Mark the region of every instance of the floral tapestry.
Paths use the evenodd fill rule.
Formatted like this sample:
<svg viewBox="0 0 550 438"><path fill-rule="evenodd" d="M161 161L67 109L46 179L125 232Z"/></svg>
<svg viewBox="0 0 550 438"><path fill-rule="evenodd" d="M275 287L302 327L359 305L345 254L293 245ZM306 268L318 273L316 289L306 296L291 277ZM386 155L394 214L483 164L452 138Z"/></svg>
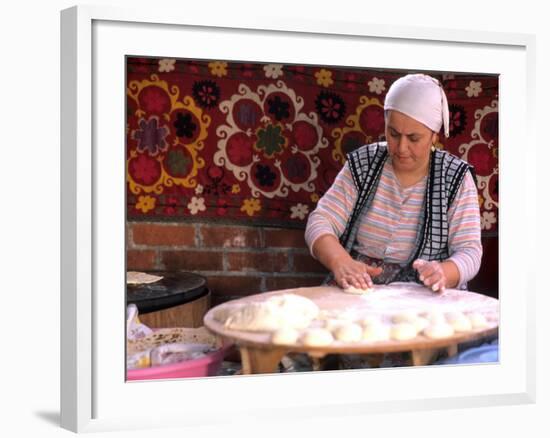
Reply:
<svg viewBox="0 0 550 438"><path fill-rule="evenodd" d="M383 101L386 93L393 81L408 72L374 69L149 58L127 58L127 211L129 220L224 221L304 228L309 213L333 181L344 162L347 153L364 144L384 139ZM494 75L439 74L429 73L440 80L447 94L450 108L450 138L441 137L438 145L474 165L476 172L483 231L497 230L498 196L498 77Z"/></svg>

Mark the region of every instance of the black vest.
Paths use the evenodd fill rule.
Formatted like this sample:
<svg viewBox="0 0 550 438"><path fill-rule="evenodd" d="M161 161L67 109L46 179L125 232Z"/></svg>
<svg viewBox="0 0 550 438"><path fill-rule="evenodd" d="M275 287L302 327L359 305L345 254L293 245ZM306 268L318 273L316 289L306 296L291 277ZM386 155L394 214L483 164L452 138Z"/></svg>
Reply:
<svg viewBox="0 0 550 438"><path fill-rule="evenodd" d="M452 203L467 171L470 170L475 179L475 175L472 166L448 152L437 149L431 152L428 178L421 216L413 250L409 258L393 281L415 281L419 282L416 270L412 269L412 262L418 258L441 261L449 258L448 247L448 233L449 227L447 217L448 209ZM356 202L340 240L341 245L350 253L354 244L361 218L367 212L375 195L384 164L388 158L387 144L382 142L363 146L348 154L347 157L353 180L358 193Z"/></svg>

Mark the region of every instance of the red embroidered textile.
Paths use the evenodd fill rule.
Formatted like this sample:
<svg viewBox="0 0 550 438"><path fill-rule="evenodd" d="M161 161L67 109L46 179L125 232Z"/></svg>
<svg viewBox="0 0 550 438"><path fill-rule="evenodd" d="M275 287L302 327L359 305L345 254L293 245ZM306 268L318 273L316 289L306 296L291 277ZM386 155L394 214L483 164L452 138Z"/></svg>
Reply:
<svg viewBox="0 0 550 438"><path fill-rule="evenodd" d="M304 227L308 215L330 185L344 162L345 154L363 144L383 139L384 129L383 106L384 96L392 82L407 72L373 69L148 58L127 58L127 195L129 220L221 221L247 224ZM431 74L442 82L448 97L450 109L450 138L441 137L442 147L474 165L477 173L483 231L496 231L498 206L498 77L493 75Z"/></svg>

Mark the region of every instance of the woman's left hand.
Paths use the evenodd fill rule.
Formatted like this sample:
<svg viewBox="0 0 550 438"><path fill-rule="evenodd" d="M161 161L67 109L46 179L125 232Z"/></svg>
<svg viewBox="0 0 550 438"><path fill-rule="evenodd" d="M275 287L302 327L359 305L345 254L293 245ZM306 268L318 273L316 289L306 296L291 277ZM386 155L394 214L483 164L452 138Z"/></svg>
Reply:
<svg viewBox="0 0 550 438"><path fill-rule="evenodd" d="M416 259L411 266L418 271L420 281L422 281L424 285L430 288L435 292L444 292L447 284L447 277L441 263L436 261L428 261L421 259Z"/></svg>

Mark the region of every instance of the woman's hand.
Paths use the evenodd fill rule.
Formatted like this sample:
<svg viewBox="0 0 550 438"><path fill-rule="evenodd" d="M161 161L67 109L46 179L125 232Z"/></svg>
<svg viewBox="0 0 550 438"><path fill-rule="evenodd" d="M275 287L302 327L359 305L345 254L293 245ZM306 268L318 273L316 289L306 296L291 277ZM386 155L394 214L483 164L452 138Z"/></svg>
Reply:
<svg viewBox="0 0 550 438"><path fill-rule="evenodd" d="M373 287L372 277L376 276L382 273L382 268L378 267L372 267L362 262L356 261L347 254L333 260L331 267L335 280L339 286L345 289L351 286L362 289L365 289Z"/></svg>
<svg viewBox="0 0 550 438"><path fill-rule="evenodd" d="M448 284L447 274L442 263L435 261L428 261L421 259L414 260L412 267L418 271L420 281L422 281L424 285L430 288L435 292L444 292Z"/></svg>

